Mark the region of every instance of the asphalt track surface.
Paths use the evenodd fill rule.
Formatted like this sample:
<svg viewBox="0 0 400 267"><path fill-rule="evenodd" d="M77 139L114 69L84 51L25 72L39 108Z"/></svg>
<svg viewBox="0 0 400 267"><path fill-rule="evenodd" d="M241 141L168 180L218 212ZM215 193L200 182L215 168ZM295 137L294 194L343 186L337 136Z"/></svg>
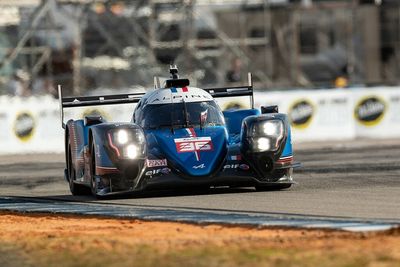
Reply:
<svg viewBox="0 0 400 267"><path fill-rule="evenodd" d="M287 190L264 192L257 192L252 188L231 189L227 188L217 188L204 191L150 192L138 195L131 195L109 200L96 200L91 197L75 197L70 195L68 185L63 179L64 157L60 154L0 156L0 197L8 196L19 197L32 197L36 199L54 199L64 201L72 201L90 203L106 203L127 206L149 208L155 207L159 208L230 212L237 211L248 213L262 213L287 215L320 216L363 219L384 221L400 223L400 140L359 140L355 142L306 144L296 145L295 160L303 163L303 168L294 172L295 179L298 183Z"/></svg>

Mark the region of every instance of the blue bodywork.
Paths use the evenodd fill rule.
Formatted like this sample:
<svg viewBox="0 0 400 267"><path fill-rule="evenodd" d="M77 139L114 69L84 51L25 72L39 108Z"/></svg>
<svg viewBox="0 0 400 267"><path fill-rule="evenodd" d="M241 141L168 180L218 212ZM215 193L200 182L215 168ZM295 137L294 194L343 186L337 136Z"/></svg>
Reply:
<svg viewBox="0 0 400 267"><path fill-rule="evenodd" d="M280 189L287 188L294 183L292 177L292 169L298 166L293 160L290 125L287 115L278 112L278 106L262 107L258 109L230 110L222 112L215 99L221 97L234 97L249 96L250 106L255 107L251 74L248 75L249 85L241 86L203 89L189 86L189 79L179 79L177 67L170 66L171 79L166 80L162 88L159 79L155 79L155 89L144 93L123 94L102 96L71 97L63 98L59 87L61 113L63 118L63 108L137 103L130 122L120 123L116 122L108 123L99 116L87 116L82 120L70 120L62 126L65 130L66 167L65 172L72 194L82 194L87 187L95 196L154 188L165 186L175 188L179 186L254 186L259 189L274 187Z"/></svg>
<svg viewBox="0 0 400 267"><path fill-rule="evenodd" d="M185 174L189 176L206 176L211 174L221 163L221 158L224 158L227 152L228 146L228 133L225 127L217 126L213 126L202 129L198 128L189 128L175 129L172 134L171 129L153 130L145 131L149 155L155 158L167 158L170 163ZM204 151L186 152L179 152L175 140L186 138L198 138L201 140L202 137L210 137L212 147L208 150ZM193 168L193 166L197 166L199 165L205 166L201 168ZM192 143L186 143L189 145L195 145ZM193 131L193 135L189 133Z"/></svg>
<svg viewBox="0 0 400 267"><path fill-rule="evenodd" d="M286 136L279 150L267 156L273 161L273 168L267 171L259 168L259 160L265 160L264 156L249 157L243 150L243 143L241 139L244 120L250 117L266 117L256 109L225 111L223 114L226 122L226 126L215 126L184 128L167 128L143 130L146 141L146 153L144 158L135 161L122 164L113 154L106 136L113 129L118 129L122 127L132 127L133 123L109 123L103 122L86 126L84 120L69 121L67 125L68 133L73 149L72 159L76 174L75 183L90 184L91 179L90 170L90 148L94 146L95 168L102 170L113 171L110 175L108 172L96 173L97 176L113 180L122 179L126 180L120 187L119 191L129 191L140 190L160 184L166 184L172 186L179 184L196 184L201 183L218 185L231 184L265 184L276 183L278 178L285 174L287 170L293 167L292 161L279 163L283 159L291 158L293 154L292 149L290 125L286 123ZM164 166L147 166L146 161L156 161L165 160L169 163ZM131 171L130 165L138 165L136 172ZM292 180L291 179L280 183L292 184Z"/></svg>

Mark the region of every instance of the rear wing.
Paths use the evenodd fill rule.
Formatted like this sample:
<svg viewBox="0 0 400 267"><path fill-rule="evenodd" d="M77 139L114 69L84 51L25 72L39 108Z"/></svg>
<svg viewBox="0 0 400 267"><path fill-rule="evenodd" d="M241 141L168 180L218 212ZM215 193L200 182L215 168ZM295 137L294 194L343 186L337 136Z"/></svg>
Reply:
<svg viewBox="0 0 400 267"><path fill-rule="evenodd" d="M253 110L254 106L254 95L253 88L252 77L251 73L248 73L248 85L246 86L226 87L217 88L213 88L203 89L206 91L211 94L214 98L225 97L232 97L249 96L250 98L250 105Z"/></svg>
<svg viewBox="0 0 400 267"><path fill-rule="evenodd" d="M137 103L145 93L118 94L114 95L93 96L71 97L63 97L62 92L61 85L58 85L58 90L60 111L60 115L63 129L65 128L64 117L64 108L69 108L89 106L111 105L116 104L128 104ZM225 87L217 88L209 88L204 90L211 94L214 98L225 97L231 97L250 96L250 104L251 108L254 108L254 101L253 90L252 77L251 73L248 73L248 85L246 86ZM160 82L157 78L157 80L158 86Z"/></svg>
<svg viewBox="0 0 400 267"><path fill-rule="evenodd" d="M114 95L93 96L71 97L62 97L62 92L61 85L58 85L58 90L60 111L60 115L63 129L65 128L64 117L64 108L69 108L89 106L111 105L116 104L128 104L137 103L145 93L118 94Z"/></svg>

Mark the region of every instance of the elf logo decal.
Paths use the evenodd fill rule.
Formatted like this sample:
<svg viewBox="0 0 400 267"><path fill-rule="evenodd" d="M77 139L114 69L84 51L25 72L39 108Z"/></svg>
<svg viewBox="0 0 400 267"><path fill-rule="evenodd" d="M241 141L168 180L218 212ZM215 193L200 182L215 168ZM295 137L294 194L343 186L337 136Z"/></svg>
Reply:
<svg viewBox="0 0 400 267"><path fill-rule="evenodd" d="M178 153L193 152L195 153L196 159L198 162L200 159L200 151L211 151L213 150L213 146L212 142L211 137L196 137L196 134L193 128L189 128L191 129L186 129L189 135L189 137L185 138L180 138L174 139L175 145L176 145L176 149Z"/></svg>
<svg viewBox="0 0 400 267"><path fill-rule="evenodd" d="M244 170L246 171L250 169L250 166L246 164L227 164L229 165L225 165L224 168L225 169L239 169Z"/></svg>
<svg viewBox="0 0 400 267"><path fill-rule="evenodd" d="M17 115L14 125L14 132L15 134L21 141L26 142L30 140L33 136L35 128L35 121L33 116L28 112L22 112Z"/></svg>
<svg viewBox="0 0 400 267"><path fill-rule="evenodd" d="M360 100L356 106L354 111L354 115L357 121L362 124L368 126L372 126L376 125L383 119L386 109L386 105L383 100L376 96L368 96Z"/></svg>
<svg viewBox="0 0 400 267"><path fill-rule="evenodd" d="M150 170L145 173L146 176L151 176L164 174L165 175L170 173L171 171L171 169L167 168L161 168L163 169L158 169Z"/></svg>
<svg viewBox="0 0 400 267"><path fill-rule="evenodd" d="M302 100L296 101L289 109L288 115L292 126L296 128L303 129L307 127L309 127L308 126L312 120L314 112L314 107L310 101L304 99Z"/></svg>

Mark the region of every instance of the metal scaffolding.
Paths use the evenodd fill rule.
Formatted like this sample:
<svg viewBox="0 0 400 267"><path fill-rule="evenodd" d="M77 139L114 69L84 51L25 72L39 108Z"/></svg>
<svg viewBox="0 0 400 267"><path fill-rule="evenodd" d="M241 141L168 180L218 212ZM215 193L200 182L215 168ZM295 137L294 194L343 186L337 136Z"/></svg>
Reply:
<svg viewBox="0 0 400 267"><path fill-rule="evenodd" d="M331 84L335 78L341 75L353 82L369 83L390 81L398 83L400 68L388 59L381 63L380 56L380 38L381 26L380 12L390 12L374 5L360 6L356 1L319 4L309 1L303 1L299 4L274 5L269 1L225 0L139 0L135 1L95 0L28 0L9 2L7 6L31 7L29 15L24 23L25 27L19 26L18 41L0 61L0 71L22 58L25 63L22 67L30 74L31 80L41 74L54 78L55 82L68 83L72 94L81 94L83 90L102 87L116 88L123 87L128 88L136 84L150 86L151 76L164 74L168 64L177 63L196 85L222 84L226 82L225 73L229 70L231 61L237 58L241 60L243 72L253 72L255 80L262 88L281 87L302 87L325 86ZM399 55L399 41L395 39L395 45L389 44L393 52L390 58ZM52 42L65 44L61 50L51 46ZM73 37L66 40L65 33L73 28ZM55 10L66 18L61 24L58 19ZM47 42L38 41L37 35L48 38ZM60 68L65 70L65 75L60 72Z"/></svg>

